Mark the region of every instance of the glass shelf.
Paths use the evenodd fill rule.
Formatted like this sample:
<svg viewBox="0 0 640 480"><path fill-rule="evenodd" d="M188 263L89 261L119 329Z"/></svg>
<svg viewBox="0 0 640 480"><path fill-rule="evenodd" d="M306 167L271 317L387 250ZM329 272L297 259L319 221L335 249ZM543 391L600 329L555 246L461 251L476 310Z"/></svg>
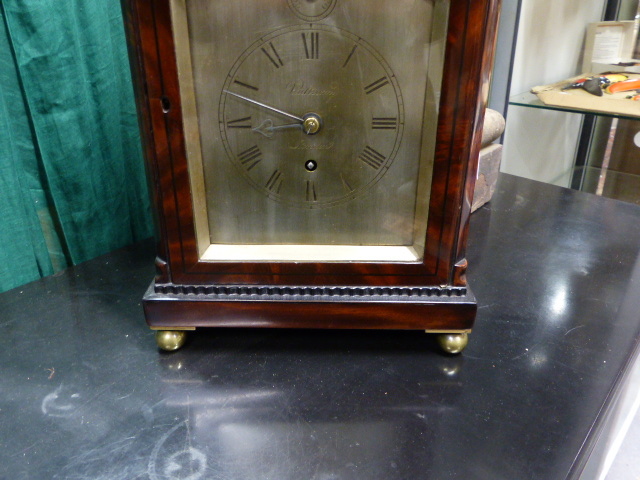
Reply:
<svg viewBox="0 0 640 480"><path fill-rule="evenodd" d="M637 192L640 192L640 175L636 175L629 173L610 170L604 170L598 167L586 166L588 167L576 167L577 174L582 175L584 180L580 190L591 193L598 194L602 196L640 205L640 197ZM602 188L600 192L599 186L602 179Z"/></svg>
<svg viewBox="0 0 640 480"><path fill-rule="evenodd" d="M583 115L587 114L596 116L595 120L602 118L614 119L591 125L595 126L600 125L598 137L600 147L595 149L583 160L583 164L574 164L572 186L579 190L640 205L640 175L608 168L612 153L612 149L618 132L618 119L631 120L635 122L640 121L640 116L624 115L585 109L544 104L534 93L528 92L512 96L509 101L509 105L570 113ZM617 168L622 168L618 161ZM618 158L619 152L613 154ZM591 130L590 137L595 133ZM626 136L623 130L622 137Z"/></svg>
<svg viewBox="0 0 640 480"><path fill-rule="evenodd" d="M509 100L509 105L526 107L580 114L590 114L612 118L620 118L634 120L640 120L640 116L636 116L623 114L614 114L607 112L603 112L596 110L582 109L544 104L534 93L528 92L523 93L512 96Z"/></svg>

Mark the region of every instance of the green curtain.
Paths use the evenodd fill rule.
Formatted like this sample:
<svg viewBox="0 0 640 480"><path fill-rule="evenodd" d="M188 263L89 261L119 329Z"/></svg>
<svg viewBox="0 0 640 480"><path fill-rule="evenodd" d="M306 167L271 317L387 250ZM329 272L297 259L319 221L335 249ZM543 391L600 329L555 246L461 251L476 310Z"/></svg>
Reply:
<svg viewBox="0 0 640 480"><path fill-rule="evenodd" d="M6 290L150 236L153 232L122 19L119 0L0 0L0 291Z"/></svg>

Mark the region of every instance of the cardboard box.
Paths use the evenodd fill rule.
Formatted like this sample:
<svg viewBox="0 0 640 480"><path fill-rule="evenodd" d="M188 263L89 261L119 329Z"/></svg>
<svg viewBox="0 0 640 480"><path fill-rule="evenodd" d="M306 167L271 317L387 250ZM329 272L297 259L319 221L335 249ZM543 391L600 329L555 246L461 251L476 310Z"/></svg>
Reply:
<svg viewBox="0 0 640 480"><path fill-rule="evenodd" d="M640 61L634 61L634 50L637 34L635 21L609 21L589 24L587 28L582 70L589 72L599 73L611 71L640 73Z"/></svg>
<svg viewBox="0 0 640 480"><path fill-rule="evenodd" d="M617 115L640 117L640 101L628 99L627 97L634 94L636 91L624 92L620 92L613 94L604 93L602 97L596 96L580 89L561 90L565 86L571 84L582 78L591 76L594 74L588 73L549 85L533 87L531 91L537 95L544 104L555 106L573 108L595 113L607 113ZM630 79L640 79L640 74L628 74Z"/></svg>

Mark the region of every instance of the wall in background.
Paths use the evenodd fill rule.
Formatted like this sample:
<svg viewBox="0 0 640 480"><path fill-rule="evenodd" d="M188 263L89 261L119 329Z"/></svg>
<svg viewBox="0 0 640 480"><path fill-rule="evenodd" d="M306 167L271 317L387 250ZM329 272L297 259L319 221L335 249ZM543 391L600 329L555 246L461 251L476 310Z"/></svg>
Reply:
<svg viewBox="0 0 640 480"><path fill-rule="evenodd" d="M554 0L522 0L519 18L510 89L511 95L528 91L531 87L555 82L580 73L585 30L587 23L601 21L606 0L569 0L561 2ZM501 171L508 173L562 186L569 186L582 119L582 115L556 112L522 107L510 106L508 110L507 123L504 139L504 151ZM506 74L496 70L496 75Z"/></svg>

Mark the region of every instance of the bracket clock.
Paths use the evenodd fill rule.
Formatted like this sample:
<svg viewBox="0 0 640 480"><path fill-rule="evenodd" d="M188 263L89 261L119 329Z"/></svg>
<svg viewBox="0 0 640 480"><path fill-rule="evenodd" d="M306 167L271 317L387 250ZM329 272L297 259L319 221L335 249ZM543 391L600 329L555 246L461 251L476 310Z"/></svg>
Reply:
<svg viewBox="0 0 640 480"><path fill-rule="evenodd" d="M143 301L146 318L161 348L171 350L182 346L186 330L207 327L331 328L339 329L413 329L436 333L445 352L456 353L463 349L475 318L476 302L465 280L465 245L498 13L498 0L123 0L142 133L158 228L157 274Z"/></svg>

